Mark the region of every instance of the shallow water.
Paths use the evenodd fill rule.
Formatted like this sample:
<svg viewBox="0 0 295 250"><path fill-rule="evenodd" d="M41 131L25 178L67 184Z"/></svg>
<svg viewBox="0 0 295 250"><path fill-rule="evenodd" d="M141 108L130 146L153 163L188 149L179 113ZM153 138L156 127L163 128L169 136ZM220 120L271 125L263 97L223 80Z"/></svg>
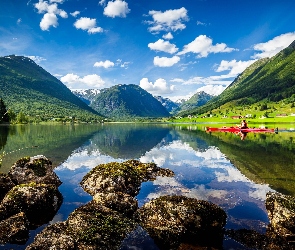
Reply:
<svg viewBox="0 0 295 250"><path fill-rule="evenodd" d="M295 157L295 133L290 131L276 133L249 133L243 142L238 135L229 133L208 133L204 131L205 124L193 125L111 124L103 125L50 125L0 126L0 153L6 152L0 172L8 172L10 167L15 161L24 156L44 155L51 160L56 167L55 171L63 183L59 188L64 198L63 203L57 214L49 224L65 220L74 209L91 200L91 196L84 192L79 184L83 176L98 164L116 161L120 162L130 159L137 159L143 162L155 162L159 167L168 168L175 172L175 176L171 178L165 177L158 177L154 182L144 182L137 198L140 206L151 199L164 195L177 194L213 202L223 208L228 215L226 229L251 229L263 234L269 222L264 204L266 193L270 191L279 191L285 194L295 195L294 161ZM134 240L135 234L137 238L140 232L146 236L144 231L140 227L137 232L129 236L122 244L122 249L130 249L136 247L140 249L157 249L152 239L142 236L142 240ZM33 241L34 236L46 226L45 225L31 232L31 236L27 244L21 246L11 245L0 246L0 249L25 249L26 245ZM223 249L248 249L226 237L223 243Z"/></svg>

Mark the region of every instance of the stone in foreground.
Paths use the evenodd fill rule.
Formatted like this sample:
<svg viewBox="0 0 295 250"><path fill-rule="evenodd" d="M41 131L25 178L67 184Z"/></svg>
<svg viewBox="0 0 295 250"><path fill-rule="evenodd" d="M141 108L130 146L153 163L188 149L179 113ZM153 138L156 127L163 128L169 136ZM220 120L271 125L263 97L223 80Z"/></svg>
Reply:
<svg viewBox="0 0 295 250"><path fill-rule="evenodd" d="M150 180L154 180L158 175L165 176L169 176L169 177L174 175L173 171L157 167L155 163L142 163L136 160L129 160L121 163L113 162L105 164L101 164L92 169L88 174L84 176L80 184L84 190L93 196L97 193L114 193L118 192L127 193L128 195L135 196L139 193L140 187L142 182Z"/></svg>
<svg viewBox="0 0 295 250"><path fill-rule="evenodd" d="M226 220L226 213L219 207L209 202L183 196L162 196L147 203L138 210L138 217L143 227L147 230L158 246L162 249L177 249L181 243L190 243L193 245L199 246L222 247L223 233Z"/></svg>

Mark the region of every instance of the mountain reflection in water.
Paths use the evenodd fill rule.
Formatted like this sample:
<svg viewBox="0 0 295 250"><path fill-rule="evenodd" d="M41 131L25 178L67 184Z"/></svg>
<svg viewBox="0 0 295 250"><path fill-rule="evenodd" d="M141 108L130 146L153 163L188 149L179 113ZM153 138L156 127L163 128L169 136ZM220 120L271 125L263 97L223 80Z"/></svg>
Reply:
<svg viewBox="0 0 295 250"><path fill-rule="evenodd" d="M143 162L155 162L159 167L168 168L176 172L174 177L158 177L155 181L143 183L141 190L137 198L140 206L152 199L164 195L177 194L212 202L223 208L228 216L226 229L251 229L263 234L269 222L265 208L265 197L267 192L276 190L286 194L295 195L293 172L295 148L293 142L293 135L288 133L276 134L248 134L246 141L241 141L239 137L229 133L207 134L203 129L203 125L190 126L184 125L119 124L105 124L103 125L36 125L1 127L0 150L6 152L1 172L8 172L11 165L18 159L24 156L42 154L49 158L56 167L55 171L63 183L59 189L64 198L63 204L51 223L66 220L69 214L76 208L90 201L91 197L83 191L79 184L83 176L98 164L116 161L120 162L130 159L137 159ZM122 243L122 249L128 249L128 244L144 249L157 249L152 239L148 239L145 231L141 228L142 234L132 234ZM6 244L3 249L9 247L17 249L23 249L32 241L35 234L43 228L31 232L31 237L25 246L18 246ZM230 249L238 244L226 237L223 249ZM140 239L133 239L134 235ZM33 145L37 147L28 148ZM17 153L8 153L13 151Z"/></svg>

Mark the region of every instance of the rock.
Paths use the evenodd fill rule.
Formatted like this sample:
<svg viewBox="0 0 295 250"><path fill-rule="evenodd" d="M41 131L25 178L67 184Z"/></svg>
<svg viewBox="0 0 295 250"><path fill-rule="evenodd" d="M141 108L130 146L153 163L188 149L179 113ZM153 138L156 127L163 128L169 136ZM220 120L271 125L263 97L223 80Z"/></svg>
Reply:
<svg viewBox="0 0 295 250"><path fill-rule="evenodd" d="M133 215L138 208L138 203L136 199L129 195L124 193L118 192L116 193L98 193L94 195L93 200L97 203L106 207L130 217Z"/></svg>
<svg viewBox="0 0 295 250"><path fill-rule="evenodd" d="M25 213L30 223L30 228L34 228L50 221L58 210L62 202L62 195L54 185L39 184L33 183L28 184L24 184L18 185L12 188L5 196L0 205L0 221L18 213L23 212Z"/></svg>
<svg viewBox="0 0 295 250"><path fill-rule="evenodd" d="M84 190L93 196L97 193L112 193L119 192L126 193L132 196L136 196L138 194L142 182L155 179L157 175L173 176L174 172L168 169L163 169L158 167L153 163L142 163L136 160L129 160L121 163L113 162L106 164L101 164L96 167L90 171L87 175L85 175L80 183Z"/></svg>
<svg viewBox="0 0 295 250"><path fill-rule="evenodd" d="M223 233L226 220L226 213L219 207L209 202L183 196L162 196L147 203L138 210L137 216L142 226L147 230L149 234L155 241L158 246L162 249L177 249L181 243L189 242L195 245L215 247L222 247Z"/></svg>
<svg viewBox="0 0 295 250"><path fill-rule="evenodd" d="M8 218L8 219L0 221L0 244L10 243L13 244L23 244L28 240L29 236L28 222L26 217L24 213L22 212Z"/></svg>
<svg viewBox="0 0 295 250"><path fill-rule="evenodd" d="M67 233L67 226L65 222L61 222L53 224L47 227L40 233L35 237L34 242L27 247L26 250L36 250L51 249L55 249L72 250L77 249L77 247L75 241L73 237Z"/></svg>
<svg viewBox="0 0 295 250"><path fill-rule="evenodd" d="M51 184L57 187L61 184L61 182L57 175L53 171L52 162L47 159L46 157L41 155L42 156L29 157L25 157L17 161L11 168L8 174L14 183L19 184L23 184L32 182L46 184Z"/></svg>
<svg viewBox="0 0 295 250"><path fill-rule="evenodd" d="M15 186L15 185L12 181L10 177L6 174L2 173L0 173L0 203L1 201L9 190Z"/></svg>
<svg viewBox="0 0 295 250"><path fill-rule="evenodd" d="M295 247L295 198L292 196L285 195L278 193L268 192L266 196L266 200L265 204L272 229L279 235L283 237L291 244Z"/></svg>
<svg viewBox="0 0 295 250"><path fill-rule="evenodd" d="M240 229L236 230L231 229L226 231L226 235L245 246L251 249L273 250L289 250L293 249L284 238L272 233L271 233L268 229L266 234L261 234L253 230L244 229Z"/></svg>
<svg viewBox="0 0 295 250"><path fill-rule="evenodd" d="M136 224L133 220L128 218L117 212L103 206L99 205L96 202L92 201L87 204L78 208L72 212L68 218L67 223L68 227L68 231L75 239L78 245L78 249L118 249L121 243L128 233L134 229Z"/></svg>

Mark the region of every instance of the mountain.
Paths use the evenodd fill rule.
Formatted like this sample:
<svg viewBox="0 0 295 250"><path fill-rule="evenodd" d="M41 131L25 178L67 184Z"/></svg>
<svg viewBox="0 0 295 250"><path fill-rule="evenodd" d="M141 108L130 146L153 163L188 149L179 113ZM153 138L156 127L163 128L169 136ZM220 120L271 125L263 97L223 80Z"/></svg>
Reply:
<svg viewBox="0 0 295 250"><path fill-rule="evenodd" d="M90 105L92 108L101 114L109 118L122 119L138 117L152 118L165 117L169 117L169 112L163 107L161 103L157 100L150 94L137 85L129 84L131 85L117 85L110 88L103 89L97 94L95 98Z"/></svg>
<svg viewBox="0 0 295 250"><path fill-rule="evenodd" d="M8 109L12 110L17 113L22 112L26 115L33 117L37 116L44 120L56 117L64 117L68 116L80 118L85 117L99 118L98 113L83 102L70 91L63 83L46 71L32 60L26 57L11 55L10 56L0 57L0 98L2 98Z"/></svg>
<svg viewBox="0 0 295 250"><path fill-rule="evenodd" d="M213 96L203 91L200 91L195 94L190 98L186 101L182 102L179 107L179 111L183 111L193 109L204 105L210 100L214 97Z"/></svg>
<svg viewBox="0 0 295 250"><path fill-rule="evenodd" d="M212 99L202 107L189 110L179 113L180 115L204 113L217 108L225 104L232 105L250 105L262 101L269 102L267 101L277 102L284 99L291 99L295 101L295 40L286 48L281 51L271 58L267 58L261 59L255 62L247 68L218 96Z"/></svg>
<svg viewBox="0 0 295 250"><path fill-rule="evenodd" d="M100 90L96 89L81 89L79 90L72 90L72 93L76 95L78 97L89 106L96 97L96 95L100 93Z"/></svg>
<svg viewBox="0 0 295 250"><path fill-rule="evenodd" d="M154 98L156 98L166 109L169 113L173 113L179 108L179 104L174 102L168 98L165 98L161 96L154 96Z"/></svg>

